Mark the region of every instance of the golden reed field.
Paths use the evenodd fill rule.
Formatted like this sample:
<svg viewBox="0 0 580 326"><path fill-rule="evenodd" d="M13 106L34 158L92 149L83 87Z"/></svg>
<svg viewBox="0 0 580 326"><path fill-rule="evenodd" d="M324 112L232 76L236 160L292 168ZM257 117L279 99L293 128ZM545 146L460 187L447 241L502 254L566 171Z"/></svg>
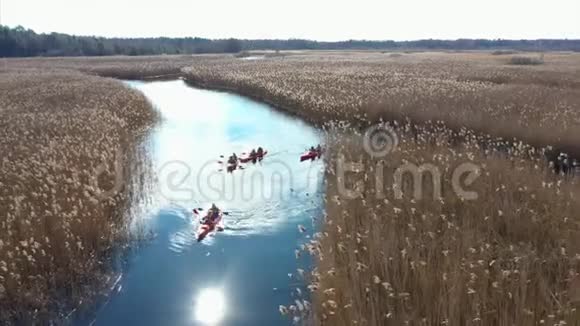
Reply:
<svg viewBox="0 0 580 326"><path fill-rule="evenodd" d="M313 312L308 311L309 304L300 301L280 311L321 325L580 325L580 227L578 182L569 175L577 164L573 158L580 155L580 56L576 54L547 54L543 64L531 66L513 65L510 57L479 53L350 54L336 53L320 55L296 55L274 60L241 61L232 59L201 61L184 70L188 81L195 85L234 91L268 102L325 127L328 132L326 164L327 197L325 222L318 236L302 249L317 258L317 268L306 278L314 295ZM389 129L400 142L381 158L373 158L364 150L365 138L360 128L379 121L390 121ZM476 198L462 196L454 190L454 184L463 182ZM474 178L466 181L463 174L455 181L453 173L468 166ZM334 127L328 125L329 121L346 121L351 124ZM346 173L339 167L345 163L358 163Z"/></svg>
<svg viewBox="0 0 580 326"><path fill-rule="evenodd" d="M70 124L34 109L60 107L60 100L74 103L79 93L91 99L93 110L67 108L84 117L98 110L107 118L94 119L88 135L105 134L102 130L128 130L118 127L124 121L136 121L135 130L155 119L145 100L110 80L75 73L133 79L184 77L191 85L232 91L264 101L323 127L327 132L326 156L326 212L320 232L300 250L315 257L316 269L304 275L313 294L312 304L298 300L295 304L280 307L281 312L316 325L580 325L580 228L578 180L571 175L580 154L580 54L544 53L541 64L521 65L511 54L457 53L294 52L252 61L228 56L199 56L124 58L16 59L7 61L12 70L0 76L2 125L9 116L23 129L0 129L13 140L0 142L14 154L2 164L11 168L11 182L18 184L23 177L29 185L5 188L2 198L10 215L1 219L10 234L0 247L0 260L10 262L0 266L0 292L1 318L22 318L21 314L37 309L41 312L53 311L50 298L65 296L71 305L91 289L87 280L106 276L90 253L103 253L125 233L115 235L114 224L100 225L94 217L108 214L74 180L64 198L51 193L57 181L67 185L68 180L50 180L57 168L24 152L55 159L72 154L52 156L44 147L50 139L45 133L25 134L36 123L53 127L55 136L76 135L55 153L85 153L83 157L111 156L110 146L86 148L86 138L73 129L80 123L67 114ZM388 122L387 136L395 135L390 150L379 157L370 156L365 128L380 121ZM33 69L43 69L46 80L76 80L68 87L43 91L25 86L40 80ZM33 208L38 199L66 198L55 207ZM6 115L6 107L20 108L35 120ZM137 115L119 117L114 113L120 102ZM52 259L44 258L55 241L60 244ZM56 282L67 282L66 293L54 292ZM46 186L32 185L34 172ZM455 174L467 167L468 176ZM79 167L89 163L77 157ZM98 122L110 118L118 124ZM41 238L53 233L47 244ZM30 96L10 95L28 91ZM469 194L457 192L457 184ZM23 213L24 206L36 215ZM43 223L25 222L33 218ZM82 88L86 93L69 91ZM110 91L120 96L105 96Z"/></svg>
<svg viewBox="0 0 580 326"><path fill-rule="evenodd" d="M62 320L76 307L107 290L115 279L110 261L114 259L119 247L132 238L128 229L127 208L129 201L138 194L139 184L132 181L147 168L147 158L138 154L137 144L142 133L157 120L157 115L144 96L115 80L85 75L75 71L2 69L0 73L0 144L1 162L0 185L0 324L33 325ZM124 185L118 189L114 188L115 184ZM118 190L108 194L106 190Z"/></svg>
<svg viewBox="0 0 580 326"><path fill-rule="evenodd" d="M540 324L577 325L579 321L580 286L578 276L580 265L580 220L577 213L580 208L578 182L568 182L554 175L544 161L528 159L529 148L519 147L506 158L504 153L482 148L481 142L472 140L450 148L453 136L431 135L416 139L403 137L396 150L383 159L371 159L362 149L362 135L336 136L329 143L333 148L326 160L329 165L342 160L338 155L343 155L349 161L362 163L361 168L343 176L334 166L327 171L327 214L322 231L306 250L318 258L318 267L309 278L315 297L315 325L536 325ZM477 198L463 197L453 189L453 175L459 165L474 164L478 178L466 188ZM397 168L411 165L425 167L428 173L397 179ZM361 194L355 199L345 198L340 190L341 180Z"/></svg>
<svg viewBox="0 0 580 326"><path fill-rule="evenodd" d="M80 71L87 74L130 80L135 80L176 79L182 75L181 69L190 65L195 61L202 60L209 60L223 58L223 56L213 55L166 55L162 56L132 56L88 57L72 57L62 58L56 57L50 58L11 58L0 61L0 68L3 64L7 69L27 70L31 69Z"/></svg>
<svg viewBox="0 0 580 326"><path fill-rule="evenodd" d="M397 55L376 53L363 53L347 55L341 53L332 55L293 55L282 59L250 60L203 60L185 70L188 80L195 84L234 89L245 94L273 102L319 123L335 119L374 121L379 119L409 118L416 122L443 120L451 128L467 128L507 139L517 138L540 147L557 144L568 152L580 153L580 148L575 140L580 136L580 91L580 54L558 54L546 55L546 64L538 66L522 66L508 65L509 57L475 53L463 54L423 53Z"/></svg>

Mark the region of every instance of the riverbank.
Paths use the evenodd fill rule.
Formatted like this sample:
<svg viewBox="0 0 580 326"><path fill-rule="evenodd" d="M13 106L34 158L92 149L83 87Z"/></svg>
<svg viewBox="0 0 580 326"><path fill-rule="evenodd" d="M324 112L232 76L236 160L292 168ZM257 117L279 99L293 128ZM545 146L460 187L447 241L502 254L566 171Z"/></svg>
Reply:
<svg viewBox="0 0 580 326"><path fill-rule="evenodd" d="M380 120L410 120L417 125L441 120L448 128L457 131L467 128L481 135L490 135L496 139L521 141L539 149L551 146L574 157L580 157L580 148L575 141L580 135L580 119L577 107L580 102L580 79L575 71L580 70L580 55L573 53L546 53L542 65L525 66L510 64L511 55L496 55L490 52L440 53L436 52L396 53L341 51L308 51L301 53L261 60L244 60L228 55L191 55L175 56L46 58L4 59L0 68L10 70L49 69L80 71L88 74L128 80L167 80L180 78L197 87L232 91L272 105L319 125L334 120L356 122L364 124Z"/></svg>
<svg viewBox="0 0 580 326"><path fill-rule="evenodd" d="M131 240L129 202L136 199L150 168L147 156L140 153L137 145L144 132L157 121L157 114L145 97L115 80L87 75L72 71L29 69L0 71L0 151L4 155L0 180L0 323L5 324L31 324L61 321L74 309L107 291L114 279L112 263L119 249Z"/></svg>
<svg viewBox="0 0 580 326"><path fill-rule="evenodd" d="M50 58L35 58L3 59L0 63L0 69L7 70L16 70L23 71L36 69L53 71L55 70L78 71L91 75L127 80L141 80L159 77L165 78L170 77L176 80L181 74L181 69L192 64L196 57L192 56L113 56L109 57L76 57L64 58L60 57ZM199 56L199 58L206 58L208 61L212 56Z"/></svg>
<svg viewBox="0 0 580 326"><path fill-rule="evenodd" d="M448 146L449 139L410 141L402 140L395 151L383 158L371 158L364 150L364 142L361 135L334 135L326 161L327 165L326 224L313 246L318 267L310 278L315 296L314 325L331 325L398 325L409 323L464 325L526 325L550 323L574 325L579 320L580 220L575 212L580 208L578 183L554 176L543 162L513 156L489 155L475 142L452 148ZM360 166L344 175L340 171L340 162L357 162ZM345 196L345 189L358 191L355 198Z"/></svg>
<svg viewBox="0 0 580 326"><path fill-rule="evenodd" d="M580 157L580 147L575 141L580 134L580 118L577 107L580 102L580 78L570 71L580 68L580 55L548 55L543 67L509 65L507 59L484 53L462 54L448 54L426 53L400 55L395 57L377 53L347 55L330 55L318 54L254 61L245 61L226 58L210 60L198 60L190 67L184 69L185 79L194 84L231 90L288 109L308 120L321 123L336 120L362 123L410 119L415 125L441 120L448 128L458 131L465 128L499 139L522 141L539 149L551 146L576 157Z"/></svg>
<svg viewBox="0 0 580 326"><path fill-rule="evenodd" d="M559 323L573 324L577 320L580 220L574 212L580 208L577 180L554 174L544 156L553 155L548 146L578 154L579 113L580 95L575 77L563 70L563 61L555 62L549 67L511 67L492 59L475 55L419 56L380 58L373 54L366 57L306 57L244 62L229 60L201 62L184 70L191 83L235 92L268 102L318 124L345 121L357 126L380 121L400 121L390 124L391 148L380 159L372 157L358 128L328 128L327 169L326 223L322 231L305 251L317 257L319 266L307 278L315 295L314 315L307 315L318 325L399 325L404 323L497 325ZM557 153L557 172L570 172L573 163ZM580 62L576 57L567 63L576 68ZM299 307L290 306L289 311L302 315ZM455 191L458 185L468 193Z"/></svg>

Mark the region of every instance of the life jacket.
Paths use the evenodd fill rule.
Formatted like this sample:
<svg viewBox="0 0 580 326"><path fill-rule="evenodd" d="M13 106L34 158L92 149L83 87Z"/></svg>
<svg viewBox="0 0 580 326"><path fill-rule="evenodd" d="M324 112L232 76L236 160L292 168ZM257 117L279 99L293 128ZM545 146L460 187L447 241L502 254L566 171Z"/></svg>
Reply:
<svg viewBox="0 0 580 326"><path fill-rule="evenodd" d="M214 222L218 219L220 214L219 210L214 210L212 209L210 213L209 215L208 213L208 218L213 222Z"/></svg>

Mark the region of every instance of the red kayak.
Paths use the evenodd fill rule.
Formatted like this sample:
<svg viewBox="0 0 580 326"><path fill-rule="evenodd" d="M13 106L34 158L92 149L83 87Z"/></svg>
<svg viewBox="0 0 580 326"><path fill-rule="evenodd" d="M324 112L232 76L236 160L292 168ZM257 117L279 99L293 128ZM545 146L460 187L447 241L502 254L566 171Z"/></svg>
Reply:
<svg viewBox="0 0 580 326"><path fill-rule="evenodd" d="M302 162L308 160L313 160L321 157L322 154L316 151L309 151L301 155L300 160Z"/></svg>
<svg viewBox="0 0 580 326"><path fill-rule="evenodd" d="M239 159L240 163L247 163L251 161L252 162L261 161L268 152L266 151L264 151L262 155L257 155L257 154L254 156L248 155L244 157L240 157Z"/></svg>
<svg viewBox="0 0 580 326"><path fill-rule="evenodd" d="M223 227L219 226L220 222L221 222L223 217L223 213L220 211L218 218L215 221L211 222L208 221L201 224L198 229L197 236L197 241L200 242L204 239L207 235L215 230L222 231ZM195 214L198 214L197 210L193 210Z"/></svg>

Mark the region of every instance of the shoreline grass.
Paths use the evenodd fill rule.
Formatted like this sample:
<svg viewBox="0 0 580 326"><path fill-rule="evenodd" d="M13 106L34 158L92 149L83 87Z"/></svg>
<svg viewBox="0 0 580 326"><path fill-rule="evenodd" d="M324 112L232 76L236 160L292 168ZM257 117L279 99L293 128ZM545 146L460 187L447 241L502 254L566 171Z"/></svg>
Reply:
<svg viewBox="0 0 580 326"><path fill-rule="evenodd" d="M321 232L302 249L316 258L318 267L306 278L314 295L312 310L304 310L305 303L282 307L281 311L316 325L519 325L543 324L577 325L579 320L580 284L580 219L576 213L580 207L577 179L555 174L545 158L564 149L579 158L580 110L579 78L562 71L559 65L550 66L550 56L542 67L506 67L481 54L441 56L422 54L415 58L377 59L374 55L354 57L332 57L316 56L244 63L229 60L200 62L184 70L190 83L212 88L227 89L266 102L321 125L341 121L351 125L346 131L327 126L326 167L326 214ZM380 160L371 158L364 149L360 126L389 120L402 142L396 150ZM435 192L429 181L404 178L401 185L394 178L398 167L409 165L436 166L443 172L441 198L428 200ZM479 167L482 175L471 187L480 197L468 202L451 191L453 179L451 173L463 162ZM346 176L336 171L344 160L364 165ZM344 183L351 189L365 189L355 198L344 198ZM415 199L412 192L419 187L426 199ZM376 192L377 180L385 187L378 198ZM395 197L396 189L402 189L403 198ZM569 62L580 67L578 56Z"/></svg>
<svg viewBox="0 0 580 326"><path fill-rule="evenodd" d="M142 133L158 119L156 113L143 95L112 79L89 76L76 72L52 70L5 70L0 72L0 150L3 154L0 186L0 322L5 325L40 324L63 321L71 311L103 293L113 280L112 263L116 250L131 240L129 202L137 196L142 185L138 177L148 172L148 158L140 154L137 146ZM118 191L102 197L102 191L111 189L120 182ZM119 181L119 166L124 170Z"/></svg>
<svg viewBox="0 0 580 326"><path fill-rule="evenodd" d="M304 55L279 59L268 59L252 62L224 58L219 60L197 60L193 66L184 69L185 79L193 85L235 90L239 93L288 109L315 123L337 120L358 121L362 123L409 119L418 124L433 121L443 121L449 128L457 130L466 128L507 140L521 141L539 148L551 146L580 158L580 146L576 141L580 135L580 78L571 72L580 67L580 56L546 56L546 64L540 68L507 66L490 54L432 54L426 53L391 59L378 54L341 55ZM567 71L562 67L563 63L571 65Z"/></svg>
<svg viewBox="0 0 580 326"><path fill-rule="evenodd" d="M403 140L398 149L381 160L371 158L362 149L362 137L351 131L332 135L330 156L325 158L327 166L326 221L310 252L317 260L317 268L309 278L314 292L314 314L310 316L314 325L537 325L544 324L577 325L579 321L580 241L580 219L576 213L580 207L578 183L552 174L543 161L530 161L525 150L506 159L504 153L486 154L477 142L449 149L449 140L436 135L424 135L423 140ZM431 164L441 168L443 175L441 198L433 197L435 187L429 174L418 187L423 190L423 197L415 198L413 192L418 186L413 178L408 176L398 183L393 177L397 168L407 164ZM482 176L468 188L480 197L474 201L464 200L451 190L451 178L447 177L459 163L473 163L481 168ZM345 176L345 181L353 190L357 184L365 189L357 199L346 198L338 185L341 176L335 171L341 155L346 161L362 162L367 168ZM376 184L379 178L384 186L382 196L377 196ZM404 191L404 198L396 196L394 184Z"/></svg>

